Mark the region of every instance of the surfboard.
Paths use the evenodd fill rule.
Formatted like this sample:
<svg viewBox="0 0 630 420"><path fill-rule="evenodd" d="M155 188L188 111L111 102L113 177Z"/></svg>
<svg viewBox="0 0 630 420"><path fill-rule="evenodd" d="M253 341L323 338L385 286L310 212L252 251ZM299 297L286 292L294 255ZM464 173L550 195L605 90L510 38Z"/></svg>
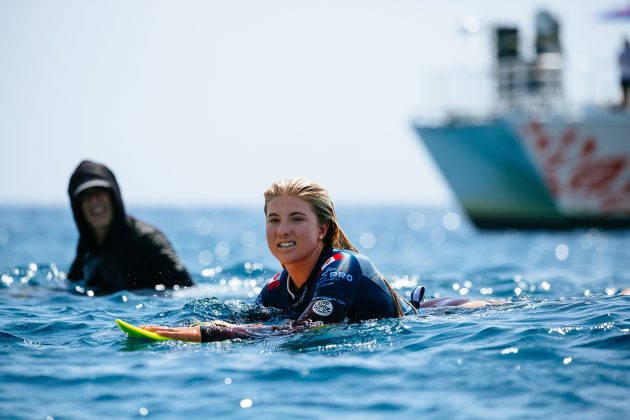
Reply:
<svg viewBox="0 0 630 420"><path fill-rule="evenodd" d="M154 340L158 341L173 340L172 338L165 337L160 335L153 332L148 331L125 322L119 319L115 319L116 323L121 330L127 333L128 337L133 338L141 338Z"/></svg>

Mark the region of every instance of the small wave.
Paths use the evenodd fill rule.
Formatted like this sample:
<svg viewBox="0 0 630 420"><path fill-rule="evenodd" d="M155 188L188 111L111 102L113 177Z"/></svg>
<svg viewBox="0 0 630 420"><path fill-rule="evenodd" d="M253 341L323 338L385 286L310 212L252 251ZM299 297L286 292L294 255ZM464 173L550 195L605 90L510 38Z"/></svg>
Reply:
<svg viewBox="0 0 630 420"><path fill-rule="evenodd" d="M291 334L282 338L281 342L276 343L279 350L306 353L316 352L326 355L332 355L349 352L371 352L378 348L389 348L394 337L405 329L404 322L400 319L381 319L383 320L360 322L362 323L328 325L310 328L298 334Z"/></svg>
<svg viewBox="0 0 630 420"><path fill-rule="evenodd" d="M266 322L280 316L281 311L271 308L266 308L238 300L222 300L215 297L209 298L195 299L185 304L183 308L188 317L193 318L193 323L198 322L204 322L219 319L231 322Z"/></svg>
<svg viewBox="0 0 630 420"><path fill-rule="evenodd" d="M3 343L10 343L23 342L23 339L15 335L8 333L0 331L0 342Z"/></svg>
<svg viewBox="0 0 630 420"><path fill-rule="evenodd" d="M590 339L575 346L577 347L588 348L592 348L612 350L620 350L627 351L630 347L630 335L627 333L621 333L608 337L598 338L600 337Z"/></svg>

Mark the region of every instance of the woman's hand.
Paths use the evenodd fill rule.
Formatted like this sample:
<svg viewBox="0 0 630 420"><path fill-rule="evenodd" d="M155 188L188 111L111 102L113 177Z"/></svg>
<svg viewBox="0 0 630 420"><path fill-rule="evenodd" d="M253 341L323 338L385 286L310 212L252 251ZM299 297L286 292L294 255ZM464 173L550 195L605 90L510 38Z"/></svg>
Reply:
<svg viewBox="0 0 630 420"><path fill-rule="evenodd" d="M162 336L179 340L184 341L201 342L201 332L199 326L189 327L168 327L148 325L146 326L140 326L140 328L153 332Z"/></svg>

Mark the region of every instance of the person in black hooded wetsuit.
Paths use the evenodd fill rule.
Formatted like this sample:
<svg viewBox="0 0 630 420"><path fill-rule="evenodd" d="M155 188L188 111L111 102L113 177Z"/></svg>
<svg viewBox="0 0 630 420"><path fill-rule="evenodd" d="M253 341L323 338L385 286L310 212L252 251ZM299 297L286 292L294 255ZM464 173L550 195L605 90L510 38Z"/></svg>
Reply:
<svg viewBox="0 0 630 420"><path fill-rule="evenodd" d="M87 160L81 162L74 171L69 181L68 192L75 222L79 232L76 256L71 266L67 278L73 281L83 280L86 287L102 293L136 289L153 289L160 285L166 288L192 286L193 281L165 236L155 227L126 214L119 186L112 171L104 165Z"/></svg>
<svg viewBox="0 0 630 420"><path fill-rule="evenodd" d="M485 306L486 302L469 299L442 298L422 302L422 293L418 295L414 306L396 293L367 257L359 253L339 226L333 204L326 190L315 182L301 178L277 181L265 191L266 238L269 249L283 267L283 271L279 273L263 287L256 301L258 305L276 308L294 321L288 331L294 331L314 323L338 323L346 320L352 322L374 319L398 317L416 313L415 307L450 306ZM189 341L215 341L233 338L250 338L267 334L277 328L258 324L239 325L214 321L203 325L188 327L143 326L148 330L167 337Z"/></svg>

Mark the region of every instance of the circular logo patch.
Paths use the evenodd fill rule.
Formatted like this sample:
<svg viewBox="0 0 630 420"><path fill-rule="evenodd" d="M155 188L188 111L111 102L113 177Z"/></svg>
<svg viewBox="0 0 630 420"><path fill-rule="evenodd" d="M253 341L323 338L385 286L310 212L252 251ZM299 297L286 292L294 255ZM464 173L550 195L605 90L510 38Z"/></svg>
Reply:
<svg viewBox="0 0 630 420"><path fill-rule="evenodd" d="M324 300L319 300L314 303L314 304L312 308L313 312L321 316L329 316L333 311L333 305L330 301Z"/></svg>

